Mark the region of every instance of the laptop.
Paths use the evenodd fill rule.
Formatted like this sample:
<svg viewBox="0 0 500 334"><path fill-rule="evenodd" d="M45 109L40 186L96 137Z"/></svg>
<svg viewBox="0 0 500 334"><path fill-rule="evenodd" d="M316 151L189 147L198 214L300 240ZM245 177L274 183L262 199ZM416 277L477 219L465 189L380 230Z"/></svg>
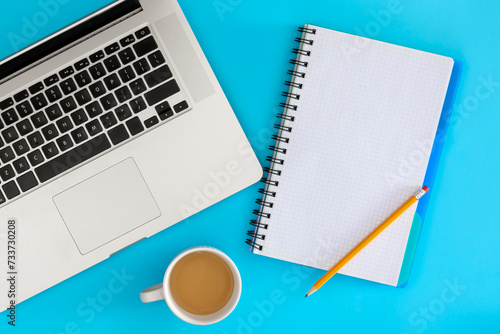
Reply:
<svg viewBox="0 0 500 334"><path fill-rule="evenodd" d="M22 301L108 258L113 254L178 222L258 181L262 175L261 167L176 0L108 0L106 5L51 34L9 55L4 55L0 62L0 191L1 260L7 259L7 221L15 220L17 251L15 261L19 263L17 304ZM7 280L0 282L0 291L8 291ZM52 11L64 5L59 1L52 1ZM41 21L43 7L36 19ZM24 20L26 25L38 23Z"/></svg>

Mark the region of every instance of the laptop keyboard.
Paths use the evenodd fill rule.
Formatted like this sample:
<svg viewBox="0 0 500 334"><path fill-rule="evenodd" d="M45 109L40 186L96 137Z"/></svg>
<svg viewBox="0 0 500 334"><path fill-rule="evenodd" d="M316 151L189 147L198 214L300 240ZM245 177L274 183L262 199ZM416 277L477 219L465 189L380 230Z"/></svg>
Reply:
<svg viewBox="0 0 500 334"><path fill-rule="evenodd" d="M190 109L186 95L181 89L150 29L146 26L111 43L107 46L90 54L85 58L58 71L16 93L0 102L0 206L10 202L23 194L47 183L57 176L158 126Z"/></svg>

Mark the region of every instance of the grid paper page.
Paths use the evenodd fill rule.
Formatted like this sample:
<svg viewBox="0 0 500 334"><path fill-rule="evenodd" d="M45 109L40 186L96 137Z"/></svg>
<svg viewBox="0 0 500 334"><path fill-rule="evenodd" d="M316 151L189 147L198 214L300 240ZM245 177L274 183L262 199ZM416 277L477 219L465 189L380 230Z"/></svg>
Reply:
<svg viewBox="0 0 500 334"><path fill-rule="evenodd" d="M317 32L306 36L314 41L314 45L304 45L303 49L312 51L310 56L300 56L310 64L304 71L307 77L297 80L303 83L303 89L292 91L300 95L300 100L294 101L298 108L294 114L295 122L286 124L293 126L289 144L280 144L287 149L286 155L278 154L285 160L279 182L273 208L265 210L271 214L262 252L255 251L264 255L328 270L380 224L422 186L453 66L453 59L308 25ZM340 271L340 273L395 286L397 284L412 221L416 208L415 204Z"/></svg>

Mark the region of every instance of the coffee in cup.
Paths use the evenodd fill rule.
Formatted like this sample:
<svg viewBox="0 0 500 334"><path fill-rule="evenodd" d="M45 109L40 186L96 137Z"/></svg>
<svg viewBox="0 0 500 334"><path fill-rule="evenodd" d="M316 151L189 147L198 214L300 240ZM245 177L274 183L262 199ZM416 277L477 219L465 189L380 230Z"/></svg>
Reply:
<svg viewBox="0 0 500 334"><path fill-rule="evenodd" d="M241 292L241 279L238 271L232 260L219 250L208 247L196 247L179 254L169 265L165 274L163 282L141 292L141 299L144 303L165 299L172 312L186 322L202 325L218 322L230 314L238 302Z"/></svg>

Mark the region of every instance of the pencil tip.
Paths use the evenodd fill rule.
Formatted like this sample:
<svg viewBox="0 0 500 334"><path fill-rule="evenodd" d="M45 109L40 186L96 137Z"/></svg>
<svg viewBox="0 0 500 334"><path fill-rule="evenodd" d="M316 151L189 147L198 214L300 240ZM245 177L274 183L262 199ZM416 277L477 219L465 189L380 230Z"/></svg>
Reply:
<svg viewBox="0 0 500 334"><path fill-rule="evenodd" d="M305 297L307 297L314 293L314 292L318 290L313 286L307 293Z"/></svg>

